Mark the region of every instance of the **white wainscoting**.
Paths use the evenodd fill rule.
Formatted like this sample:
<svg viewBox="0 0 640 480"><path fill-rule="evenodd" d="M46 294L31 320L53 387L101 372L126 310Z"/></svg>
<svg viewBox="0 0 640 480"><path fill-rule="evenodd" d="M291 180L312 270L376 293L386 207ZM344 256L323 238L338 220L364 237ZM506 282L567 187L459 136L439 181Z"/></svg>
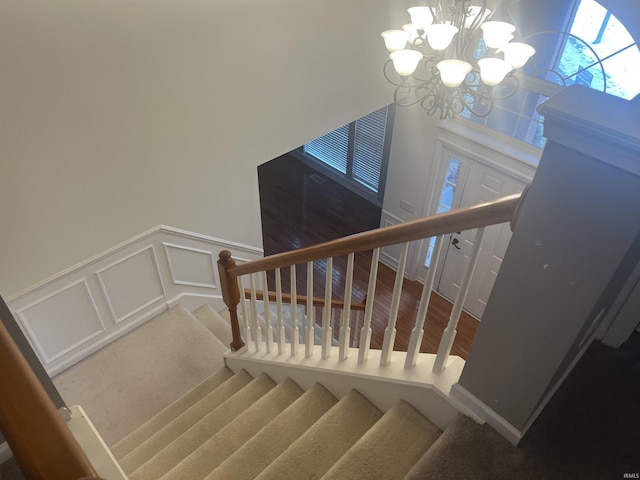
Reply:
<svg viewBox="0 0 640 480"><path fill-rule="evenodd" d="M230 250L237 264L264 256L262 250L212 237L161 225L141 234L23 291L7 300L7 304L48 373L52 376L66 369L166 309L180 303L192 311L206 303L220 311L223 307L216 261L221 250Z"/></svg>

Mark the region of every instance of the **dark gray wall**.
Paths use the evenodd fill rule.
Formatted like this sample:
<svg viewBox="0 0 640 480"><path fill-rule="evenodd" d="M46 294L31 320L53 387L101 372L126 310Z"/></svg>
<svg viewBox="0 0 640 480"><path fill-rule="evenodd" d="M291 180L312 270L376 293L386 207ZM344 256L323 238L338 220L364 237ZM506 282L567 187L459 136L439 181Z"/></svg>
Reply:
<svg viewBox="0 0 640 480"><path fill-rule="evenodd" d="M610 284L622 282L630 270L620 266L640 233L640 161L640 132L628 125L639 119L638 108L631 103L584 88L572 87L550 101L546 111L545 132L550 138L531 187L459 383L518 430L524 430L537 407L563 370L574 358L582 338L601 308L607 309L613 301ZM627 159L634 172L606 163L608 159ZM576 150L560 143L575 144ZM616 134L619 126L624 134Z"/></svg>

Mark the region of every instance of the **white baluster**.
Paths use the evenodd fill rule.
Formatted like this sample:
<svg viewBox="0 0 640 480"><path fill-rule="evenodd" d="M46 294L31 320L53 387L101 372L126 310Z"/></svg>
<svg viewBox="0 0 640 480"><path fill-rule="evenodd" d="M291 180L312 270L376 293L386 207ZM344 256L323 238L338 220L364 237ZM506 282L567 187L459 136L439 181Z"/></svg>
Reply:
<svg viewBox="0 0 640 480"><path fill-rule="evenodd" d="M457 333L457 324L461 314L470 285L471 280L477 263L481 246L485 231L485 226L478 229L474 242L473 250L456 296L448 324L442 336L432 371L435 373L440 373L444 370L446 361L449 355Z"/></svg>
<svg viewBox="0 0 640 480"><path fill-rule="evenodd" d="M380 252L381 248L376 248L373 252L370 270L370 274L366 302L364 317L364 323L360 334L359 349L358 363L365 363L368 359L372 332L371 325L375 295L375 288L377 277L378 267Z"/></svg>
<svg viewBox="0 0 640 480"><path fill-rule="evenodd" d="M405 360L405 368L409 369L415 366L422 341L424 333L424 327L429 303L434 284L437 267L443 243L443 235L437 237L432 255L431 261L425 281L419 306L416 318L416 322L412 331Z"/></svg>
<svg viewBox="0 0 640 480"><path fill-rule="evenodd" d="M240 296L240 304L242 316L242 323L241 328L244 332L245 338L245 343L248 349L252 338L252 334L250 324L250 320L248 317L248 310L247 308L243 282L241 277L238 277L238 281Z"/></svg>
<svg viewBox="0 0 640 480"><path fill-rule="evenodd" d="M385 330L380 363L382 367L389 363L393 349L396 333L396 325L402 290L405 269L408 252L409 243L405 243L401 254L396 275L390 313L389 322Z"/></svg>
<svg viewBox="0 0 640 480"><path fill-rule="evenodd" d="M285 348L285 343L286 337L284 325L283 305L282 296L282 290L281 271L279 267L275 271L276 293L277 317L278 346L278 352L281 356L284 352Z"/></svg>
<svg viewBox="0 0 640 480"><path fill-rule="evenodd" d="M325 359L329 358L331 349L333 336L331 323L332 307L331 309L332 293L332 281L333 257L328 257L326 263L325 295L325 303L323 313L322 336L322 358Z"/></svg>
<svg viewBox="0 0 640 480"><path fill-rule="evenodd" d="M290 281L291 303L290 319L291 323L291 355L294 356L298 353L299 339L299 331L297 323L297 296L296 273L296 266L291 264L290 271Z"/></svg>
<svg viewBox="0 0 640 480"><path fill-rule="evenodd" d="M254 274L249 274L251 299L250 300L251 321L251 325L254 337L255 352L261 352L262 334L260 322L258 315L257 304L257 299L256 288L254 278Z"/></svg>
<svg viewBox="0 0 640 480"><path fill-rule="evenodd" d="M350 324L352 289L353 281L354 259L354 253L350 253L348 256L347 268L345 280L345 285L344 304L339 334L339 360L342 361L346 360L348 356L348 350L350 339Z"/></svg>
<svg viewBox="0 0 640 480"><path fill-rule="evenodd" d="M305 357L311 357L314 352L314 344L315 340L314 336L315 330L315 311L313 303L313 271L314 265L313 261L307 262L307 318L305 334Z"/></svg>
<svg viewBox="0 0 640 480"><path fill-rule="evenodd" d="M264 309L265 329L266 352L270 353L273 347L273 330L271 320L271 316L268 286L267 272L263 270L262 275L262 280L263 302Z"/></svg>

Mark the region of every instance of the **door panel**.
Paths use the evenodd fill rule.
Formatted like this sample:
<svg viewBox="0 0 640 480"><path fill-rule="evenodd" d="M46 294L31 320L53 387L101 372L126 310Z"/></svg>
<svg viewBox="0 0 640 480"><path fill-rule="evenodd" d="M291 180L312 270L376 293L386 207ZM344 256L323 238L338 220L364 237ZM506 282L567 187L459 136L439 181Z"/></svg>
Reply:
<svg viewBox="0 0 640 480"><path fill-rule="evenodd" d="M511 232L508 223L488 227L483 241L477 266L464 307L470 313L480 319L482 315L511 237ZM468 174L462 190L455 193L461 196L460 205L462 207L490 201L505 196L520 192L524 189L524 182L477 161L471 161ZM468 265L474 242L476 230L451 234L437 290L446 297L453 301L458 291L462 276ZM453 244L457 239L457 245Z"/></svg>

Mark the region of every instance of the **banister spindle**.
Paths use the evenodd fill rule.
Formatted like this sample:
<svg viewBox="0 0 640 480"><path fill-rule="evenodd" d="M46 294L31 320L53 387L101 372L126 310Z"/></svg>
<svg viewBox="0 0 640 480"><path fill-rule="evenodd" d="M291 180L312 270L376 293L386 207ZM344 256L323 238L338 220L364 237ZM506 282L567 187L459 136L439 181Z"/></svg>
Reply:
<svg viewBox="0 0 640 480"><path fill-rule="evenodd" d="M252 336L250 321L247 306L247 301L245 295L241 295L240 299L241 313L242 311L241 331L244 333L247 343L250 343ZM240 291L244 292L244 285L242 277L238 277L237 280L238 287Z"/></svg>
<svg viewBox="0 0 640 480"><path fill-rule="evenodd" d="M305 357L310 357L314 354L315 331L315 309L313 303L313 275L314 261L307 262L307 317L305 335Z"/></svg>
<svg viewBox="0 0 640 480"><path fill-rule="evenodd" d="M227 274L227 270L231 267L235 265L235 261L231 258L231 251L225 250L219 253L219 259L217 260L220 282L220 286L224 302L228 309L230 314L230 320L232 332L232 340L230 347L232 351L237 351L244 347L244 343L241 336L237 312L237 307L240 300L240 291L238 288L237 280Z"/></svg>
<svg viewBox="0 0 640 480"><path fill-rule="evenodd" d="M474 242L473 250L467 267L463 275L461 283L456 296L448 324L443 333L432 371L435 373L440 373L444 370L446 361L449 355L457 333L457 324L461 314L470 285L471 279L476 267L482 242L486 228L483 227L478 229Z"/></svg>
<svg viewBox="0 0 640 480"><path fill-rule="evenodd" d="M261 348L262 340L261 323L259 319L257 305L257 295L254 277L254 274L249 274L249 279L251 296L250 301L250 324L254 341L254 347L256 352L260 352Z"/></svg>
<svg viewBox="0 0 640 480"><path fill-rule="evenodd" d="M265 332L266 352L270 353L273 347L273 330L271 318L271 314L269 297L268 293L268 285L267 272L263 270L262 275L262 291L266 293L263 294L263 299L265 327L266 331Z"/></svg>
<svg viewBox="0 0 640 480"><path fill-rule="evenodd" d="M350 338L350 323L351 305L353 281L354 259L354 253L350 253L348 256L347 269L345 277L345 286L344 303L339 334L339 360L342 361L346 360L348 356L348 350Z"/></svg>
<svg viewBox="0 0 640 480"><path fill-rule="evenodd" d="M404 275L408 253L409 243L405 243L402 250L397 269L391 306L390 311L389 322L385 331L380 362L381 367L387 365L390 361L396 334L396 327L395 329L400 302L402 290Z"/></svg>
<svg viewBox="0 0 640 480"><path fill-rule="evenodd" d="M277 318L278 348L278 352L280 355L284 354L285 347L286 335L284 324L283 302L282 295L282 286L281 269L277 268L275 271L276 292L277 314Z"/></svg>
<svg viewBox="0 0 640 480"><path fill-rule="evenodd" d="M291 302L290 306L291 310L290 312L291 330L291 355L296 356L298 351L299 341L299 331L297 323L297 296L296 273L296 265L291 265L290 270L290 284Z"/></svg>
<svg viewBox="0 0 640 480"><path fill-rule="evenodd" d="M381 248L376 248L373 252L370 270L369 280L364 317L364 324L363 324L360 336L358 363L365 363L368 359L372 332L371 325L374 304L375 290L380 252Z"/></svg>
<svg viewBox="0 0 640 480"><path fill-rule="evenodd" d="M431 259L424 285L416 318L416 322L412 331L405 360L405 368L412 368L416 365L417 359L424 333L424 327L431 295L435 281L435 277L443 242L443 235L437 237Z"/></svg>
<svg viewBox="0 0 640 480"><path fill-rule="evenodd" d="M332 291L333 265L333 258L329 257L326 261L325 295L325 303L323 311L322 328L322 358L325 359L329 358L331 350L333 336L331 323L332 307L331 309Z"/></svg>

